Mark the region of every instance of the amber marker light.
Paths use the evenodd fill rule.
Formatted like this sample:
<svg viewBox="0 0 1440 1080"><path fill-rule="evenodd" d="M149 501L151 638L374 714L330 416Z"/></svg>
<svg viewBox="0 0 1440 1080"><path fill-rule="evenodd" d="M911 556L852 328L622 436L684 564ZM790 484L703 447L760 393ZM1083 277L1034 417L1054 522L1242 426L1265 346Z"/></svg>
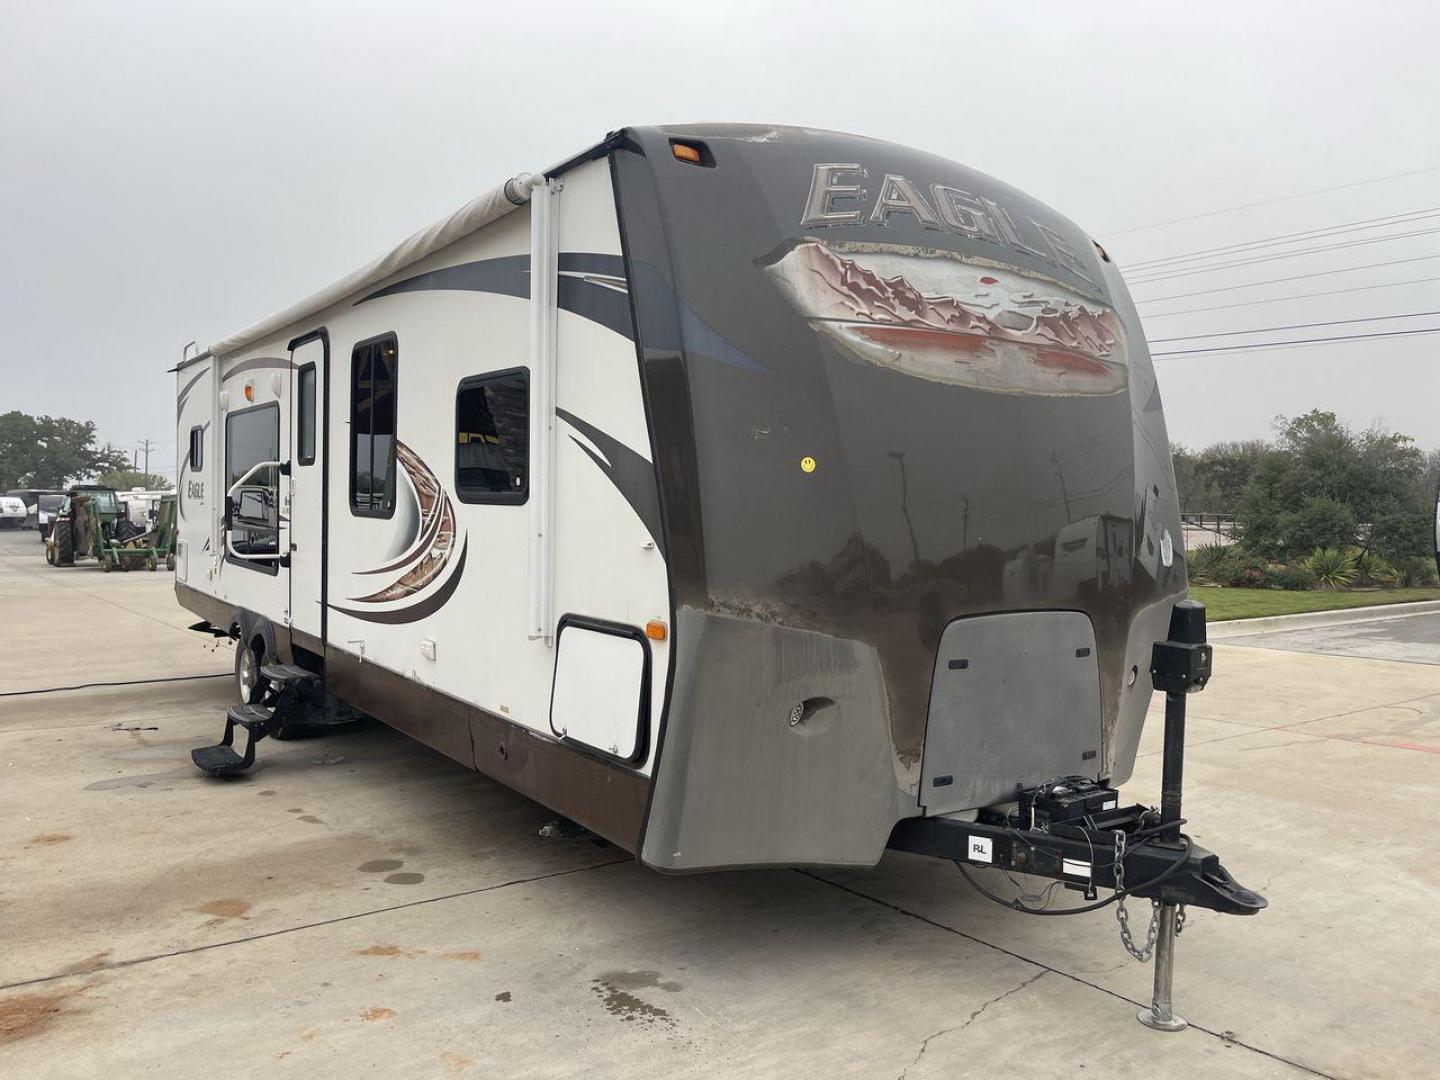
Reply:
<svg viewBox="0 0 1440 1080"><path fill-rule="evenodd" d="M254 391L253 384L247 382L244 386L244 397L249 402L253 402L254 398Z"/></svg>
<svg viewBox="0 0 1440 1080"><path fill-rule="evenodd" d="M700 150L696 147L681 143L673 143L672 148L672 154L678 160L697 165L702 164L702 155Z"/></svg>
<svg viewBox="0 0 1440 1080"><path fill-rule="evenodd" d="M666 640L667 634L667 628L665 622L658 620L650 620L645 627L645 636L652 641L662 641Z"/></svg>

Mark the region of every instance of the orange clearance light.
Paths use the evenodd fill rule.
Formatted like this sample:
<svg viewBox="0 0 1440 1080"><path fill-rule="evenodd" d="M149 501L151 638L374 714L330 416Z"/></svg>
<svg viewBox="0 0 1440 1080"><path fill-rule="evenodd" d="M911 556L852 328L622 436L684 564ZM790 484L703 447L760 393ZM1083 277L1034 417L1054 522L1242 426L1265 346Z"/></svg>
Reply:
<svg viewBox="0 0 1440 1080"><path fill-rule="evenodd" d="M247 401L253 402L254 398L254 385L248 382L244 386L244 396Z"/></svg>
<svg viewBox="0 0 1440 1080"><path fill-rule="evenodd" d="M698 165L702 163L702 153L695 147L680 143L673 143L672 148L673 156L678 160Z"/></svg>
<svg viewBox="0 0 1440 1080"><path fill-rule="evenodd" d="M667 634L667 628L665 622L658 620L650 620L645 627L645 634L648 639L655 641L662 641L666 640Z"/></svg>

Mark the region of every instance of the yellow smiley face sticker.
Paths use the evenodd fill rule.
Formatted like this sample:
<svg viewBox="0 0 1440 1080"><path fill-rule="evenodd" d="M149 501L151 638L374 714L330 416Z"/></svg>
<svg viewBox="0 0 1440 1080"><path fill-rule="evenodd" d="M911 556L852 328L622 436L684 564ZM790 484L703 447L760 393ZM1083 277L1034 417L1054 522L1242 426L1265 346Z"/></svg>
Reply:
<svg viewBox="0 0 1440 1080"><path fill-rule="evenodd" d="M814 457L808 455L803 457L800 462L800 466L803 472L807 474L813 473L817 467L817 463Z"/></svg>

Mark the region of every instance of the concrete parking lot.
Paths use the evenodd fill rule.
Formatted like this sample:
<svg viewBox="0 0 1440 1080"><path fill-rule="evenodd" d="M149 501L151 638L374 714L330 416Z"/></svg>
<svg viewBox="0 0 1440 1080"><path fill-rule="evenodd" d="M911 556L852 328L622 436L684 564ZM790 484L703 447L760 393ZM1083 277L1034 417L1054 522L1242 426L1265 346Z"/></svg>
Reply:
<svg viewBox="0 0 1440 1080"><path fill-rule="evenodd" d="M894 854L866 873L757 872L665 878L607 845L538 835L551 813L377 724L365 722L318 740L263 744L254 772L231 783L206 780L189 764L189 748L216 740L230 693L230 651L184 629L194 619L174 604L168 575L47 568L32 534L0 534L0 1077L263 1076L987 1077L1432 1077L1440 1073L1440 990L1430 913L1440 905L1435 799L1440 789L1440 616L1417 616L1390 647L1360 626L1366 655L1338 655L1325 630L1220 644L1212 686L1192 700L1185 794L1189 831L1272 904L1251 920L1192 913L1177 956L1176 1005L1193 1027L1171 1036L1136 1023L1152 974L1122 952L1112 910L1066 919L1032 919L988 904L945 863ZM1151 723L1129 795L1150 803L1158 798L1159 723Z"/></svg>

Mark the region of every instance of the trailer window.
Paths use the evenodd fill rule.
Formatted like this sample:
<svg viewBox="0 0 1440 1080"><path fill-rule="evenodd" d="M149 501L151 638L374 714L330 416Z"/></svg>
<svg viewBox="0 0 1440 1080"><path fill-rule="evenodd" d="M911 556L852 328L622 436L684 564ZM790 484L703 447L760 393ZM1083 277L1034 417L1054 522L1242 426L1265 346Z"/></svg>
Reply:
<svg viewBox="0 0 1440 1080"><path fill-rule="evenodd" d="M394 512L395 472L397 340L393 334L358 344L352 353L351 404L352 453L350 478L351 506L355 515L389 517Z"/></svg>
<svg viewBox="0 0 1440 1080"><path fill-rule="evenodd" d="M225 455L226 479L230 518L230 542L238 553L248 555L279 555L279 475L275 465L255 471L255 466L279 461L279 406L273 403L232 413L226 417ZM276 563L245 560L230 560L236 564L272 574L276 572ZM228 494L242 478L245 483Z"/></svg>
<svg viewBox="0 0 1440 1080"><path fill-rule="evenodd" d="M190 428L189 443L190 472L196 472L201 471L203 460L203 428L197 425Z"/></svg>
<svg viewBox="0 0 1440 1080"><path fill-rule="evenodd" d="M466 378L458 386L456 401L456 437L455 486L458 498L466 503L523 504L528 497L528 373L524 368L511 370Z"/></svg>
<svg viewBox="0 0 1440 1080"><path fill-rule="evenodd" d="M298 465L312 465L315 460L316 364L310 363L300 368L297 374L297 429L296 436Z"/></svg>

